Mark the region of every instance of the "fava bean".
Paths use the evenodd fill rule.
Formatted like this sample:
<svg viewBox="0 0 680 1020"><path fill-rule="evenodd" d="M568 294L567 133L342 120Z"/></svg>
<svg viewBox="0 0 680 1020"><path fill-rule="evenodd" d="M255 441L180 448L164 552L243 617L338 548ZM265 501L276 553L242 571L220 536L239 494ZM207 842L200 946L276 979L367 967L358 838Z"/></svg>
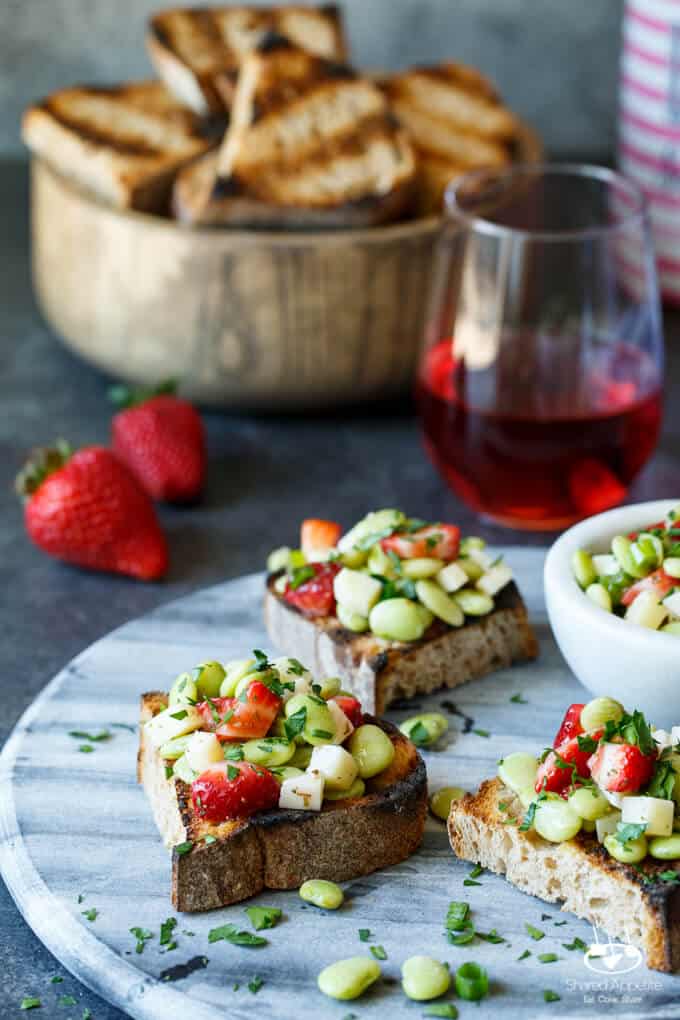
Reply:
<svg viewBox="0 0 680 1020"><path fill-rule="evenodd" d="M463 588L457 591L451 596L466 616L483 616L493 611L494 607L494 602L492 597L484 593Z"/></svg>
<svg viewBox="0 0 680 1020"><path fill-rule="evenodd" d="M648 842L644 834L623 844L612 834L605 837L604 844L611 856L622 863L631 864L639 863L645 858L648 852Z"/></svg>
<svg viewBox="0 0 680 1020"><path fill-rule="evenodd" d="M196 777L196 773L191 768L187 760L186 755L183 754L175 763L173 769L173 776L188 784L192 783Z"/></svg>
<svg viewBox="0 0 680 1020"><path fill-rule="evenodd" d="M398 597L379 602L371 609L369 617L369 625L372 632L378 636L390 640L409 642L419 640L426 629L417 604L409 599Z"/></svg>
<svg viewBox="0 0 680 1020"><path fill-rule="evenodd" d="M649 854L656 859L665 860L676 860L680 858L680 834L663 837L655 837L649 840L648 849Z"/></svg>
<svg viewBox="0 0 680 1020"><path fill-rule="evenodd" d="M426 747L435 743L447 731L449 724L447 719L439 713L424 713L405 720L400 726L400 731L419 747Z"/></svg>
<svg viewBox="0 0 680 1020"><path fill-rule="evenodd" d="M550 842L559 843L572 839L581 828L581 819L571 807L561 797L554 795L550 795L545 799L537 802L533 825L537 833Z"/></svg>
<svg viewBox="0 0 680 1020"><path fill-rule="evenodd" d="M403 561L402 569L403 575L408 578L415 581L430 578L437 574L444 566L444 561L436 558L422 557Z"/></svg>
<svg viewBox="0 0 680 1020"><path fill-rule="evenodd" d="M586 596L596 605L607 612L612 612L612 600L610 595L606 588L600 583L594 583L589 585L585 592Z"/></svg>
<svg viewBox="0 0 680 1020"><path fill-rule="evenodd" d="M182 704L195 704L199 699L197 686L191 677L189 673L182 673L177 678L170 689L168 701L169 705Z"/></svg>
<svg viewBox="0 0 680 1020"><path fill-rule="evenodd" d="M626 537L622 535L616 535L612 541L611 548L613 554L622 570L631 576L637 578L643 578L648 570L643 566L637 564L631 552L631 541Z"/></svg>
<svg viewBox="0 0 680 1020"><path fill-rule="evenodd" d="M475 560L463 557L461 557L455 561L467 576L470 581L475 582L483 576L484 570Z"/></svg>
<svg viewBox="0 0 680 1020"><path fill-rule="evenodd" d="M218 696L220 691L221 686L226 676L225 670L221 663L214 661L199 664L194 670L194 679L198 689L199 694L206 698L213 698Z"/></svg>
<svg viewBox="0 0 680 1020"><path fill-rule="evenodd" d="M244 659L229 661L225 666L226 675L220 686L220 697L234 697L237 686L243 677L253 672L256 664L254 659Z"/></svg>
<svg viewBox="0 0 680 1020"><path fill-rule="evenodd" d="M288 765L305 770L307 768L311 760L313 749L309 744L301 744L297 745L294 753L287 763Z"/></svg>
<svg viewBox="0 0 680 1020"><path fill-rule="evenodd" d="M374 545L370 551L367 563L367 568L371 574L382 576L392 580L398 575L393 561L382 549L379 545Z"/></svg>
<svg viewBox="0 0 680 1020"><path fill-rule="evenodd" d="M584 590L597 581L597 573L591 556L587 551L580 549L573 553L571 562L572 570L575 578L580 587Z"/></svg>
<svg viewBox="0 0 680 1020"><path fill-rule="evenodd" d="M598 697L587 703L582 710L580 716L580 723L584 730L589 731L600 729L608 721L618 722L624 716L624 707L617 700L607 697Z"/></svg>
<svg viewBox="0 0 680 1020"><path fill-rule="evenodd" d="M369 626L369 622L367 618L357 613L353 612L340 603L336 603L336 615L341 624L349 630L356 633L362 633L368 630Z"/></svg>
<svg viewBox="0 0 680 1020"><path fill-rule="evenodd" d="M356 728L351 736L348 747L357 764L359 771L359 776L363 779L371 778L390 766L395 756L395 749L393 743L381 728L373 724L366 724Z"/></svg>
<svg viewBox="0 0 680 1020"><path fill-rule="evenodd" d="M333 676L324 678L319 681L320 689L319 696L325 700L335 697L341 691L341 681L339 677Z"/></svg>
<svg viewBox="0 0 680 1020"><path fill-rule="evenodd" d="M376 960L365 957L354 957L341 960L325 968L319 975L317 981L319 989L326 995L332 998L342 1000L352 1000L357 998L381 976L381 970Z"/></svg>
<svg viewBox="0 0 680 1020"><path fill-rule="evenodd" d="M462 799L466 792L458 787L444 787L432 794L429 802L431 811L435 816L443 821L447 821L452 802Z"/></svg>
<svg viewBox="0 0 680 1020"><path fill-rule="evenodd" d="M502 759L499 764L498 774L503 784L516 793L523 789L533 788L538 770L538 761L534 756L526 752L513 752Z"/></svg>
<svg viewBox="0 0 680 1020"><path fill-rule="evenodd" d="M593 822L609 813L612 808L608 800L594 787L584 787L575 789L566 802L582 820Z"/></svg>
<svg viewBox="0 0 680 1020"><path fill-rule="evenodd" d="M270 767L283 765L290 761L295 754L296 744L284 737L277 737L273 736L249 740L242 745L243 754L246 761L265 767Z"/></svg>
<svg viewBox="0 0 680 1020"><path fill-rule="evenodd" d="M332 790L327 787L324 788L324 800L334 801L344 799L362 797L365 792L365 782L358 776L347 790Z"/></svg>
<svg viewBox="0 0 680 1020"><path fill-rule="evenodd" d="M308 744L317 745L332 742L336 730L335 721L326 703L315 695L297 694L290 698L285 705L285 714L287 719L304 708L306 712L302 736Z"/></svg>
<svg viewBox="0 0 680 1020"><path fill-rule="evenodd" d="M299 888L299 895L305 901L323 909L330 910L338 909L343 903L344 895L340 886L333 882L324 880L308 880Z"/></svg>
<svg viewBox="0 0 680 1020"><path fill-rule="evenodd" d="M303 770L299 768L287 765L279 767L275 767L270 770L279 784L282 784L286 779L298 777L304 774Z"/></svg>
<svg viewBox="0 0 680 1020"><path fill-rule="evenodd" d="M460 627L464 622L464 613L459 604L451 597L435 582L431 580L421 580L416 582L416 593L421 603L437 617L453 627Z"/></svg>
<svg viewBox="0 0 680 1020"><path fill-rule="evenodd" d="M176 760L182 756L185 751L192 734L188 734L183 736L177 737L170 740L165 743L160 747L159 752L160 757L167 760Z"/></svg>
<svg viewBox="0 0 680 1020"><path fill-rule="evenodd" d="M435 959L425 956L413 956L404 962L401 969L402 977L402 988L407 997L416 1001L427 1001L443 995L449 988L451 981L451 976L447 967Z"/></svg>

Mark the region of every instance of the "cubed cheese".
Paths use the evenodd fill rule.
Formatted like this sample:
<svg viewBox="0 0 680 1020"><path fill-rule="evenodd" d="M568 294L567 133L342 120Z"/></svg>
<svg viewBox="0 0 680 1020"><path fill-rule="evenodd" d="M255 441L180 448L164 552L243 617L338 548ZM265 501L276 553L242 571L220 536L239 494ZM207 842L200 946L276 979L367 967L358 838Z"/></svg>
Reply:
<svg viewBox="0 0 680 1020"><path fill-rule="evenodd" d="M629 606L626 612L626 620L639 626L655 630L659 628L668 615L668 610L660 604L655 594L651 591L642 591Z"/></svg>
<svg viewBox="0 0 680 1020"><path fill-rule="evenodd" d="M346 790L351 786L358 774L358 766L351 754L342 747L335 745L321 745L314 748L308 769L311 772L317 771L323 776L326 787L331 790Z"/></svg>
<svg viewBox="0 0 680 1020"><path fill-rule="evenodd" d="M145 734L154 747L158 748L167 741L199 729L203 726L203 719L200 713L195 707L187 705L174 705L169 707L155 716L145 724Z"/></svg>
<svg viewBox="0 0 680 1020"><path fill-rule="evenodd" d="M675 592L663 600L663 605L666 610L675 617L680 617L680 592ZM680 579L677 584L680 588Z"/></svg>
<svg viewBox="0 0 680 1020"><path fill-rule="evenodd" d="M220 742L214 733L198 730L191 734L185 752L185 757L190 768L197 773L201 773L207 769L213 764L224 760L224 753Z"/></svg>
<svg viewBox="0 0 680 1020"><path fill-rule="evenodd" d="M336 600L343 605L345 609L362 617L368 618L372 607L377 603L382 592L382 583L369 575L344 567L334 578L333 587Z"/></svg>
<svg viewBox="0 0 680 1020"><path fill-rule="evenodd" d="M603 843L606 836L616 833L618 824L621 819L621 811L615 810L596 820L595 824L597 837L599 842Z"/></svg>
<svg viewBox="0 0 680 1020"><path fill-rule="evenodd" d="M456 591L468 583L468 577L465 571L456 563L452 562L437 572L436 576L436 580L443 589L448 593Z"/></svg>
<svg viewBox="0 0 680 1020"><path fill-rule="evenodd" d="M295 659L287 657L281 657L272 660L272 665L278 672L282 684L294 684L294 689L290 690L286 689L281 697L286 701L295 694L306 694L311 692L312 686L312 674Z"/></svg>
<svg viewBox="0 0 680 1020"><path fill-rule="evenodd" d="M354 727L350 720L335 701L329 700L326 704L333 718L335 726L335 730L332 743L338 745L344 743L347 738L352 734Z"/></svg>
<svg viewBox="0 0 680 1020"><path fill-rule="evenodd" d="M493 597L512 580L512 571L505 563L499 563L490 568L476 583L476 588Z"/></svg>
<svg viewBox="0 0 680 1020"><path fill-rule="evenodd" d="M616 557L612 554L597 554L592 557L594 566L598 576L610 576L618 573L620 568Z"/></svg>
<svg viewBox="0 0 680 1020"><path fill-rule="evenodd" d="M319 770L305 772L303 775L286 778L281 785L279 800L279 808L286 809L316 811L320 811L323 801L324 779Z"/></svg>
<svg viewBox="0 0 680 1020"><path fill-rule="evenodd" d="M642 824L646 825L645 836L671 836L673 829L674 801L650 796L629 796L624 799L621 819L623 823Z"/></svg>

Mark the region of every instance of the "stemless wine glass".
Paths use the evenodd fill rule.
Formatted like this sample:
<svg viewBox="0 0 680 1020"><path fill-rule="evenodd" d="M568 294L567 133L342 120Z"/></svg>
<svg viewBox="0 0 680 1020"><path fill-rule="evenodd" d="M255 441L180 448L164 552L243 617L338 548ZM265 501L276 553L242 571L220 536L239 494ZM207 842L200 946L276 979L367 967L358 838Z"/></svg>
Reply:
<svg viewBox="0 0 680 1020"><path fill-rule="evenodd" d="M656 273L644 200L637 188L619 174L603 168L570 165L520 166L469 173L449 186L446 198L447 214L435 262L430 311L416 390L424 442L435 464L452 489L480 514L505 525L526 529L556 529L622 502L633 479L651 455L658 437L662 407L663 340Z"/></svg>

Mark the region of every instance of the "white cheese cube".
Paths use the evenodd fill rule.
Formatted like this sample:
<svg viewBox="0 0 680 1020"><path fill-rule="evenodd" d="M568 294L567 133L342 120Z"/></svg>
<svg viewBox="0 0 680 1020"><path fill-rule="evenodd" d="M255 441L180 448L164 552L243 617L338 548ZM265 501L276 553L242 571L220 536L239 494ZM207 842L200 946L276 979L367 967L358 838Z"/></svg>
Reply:
<svg viewBox="0 0 680 1020"><path fill-rule="evenodd" d="M472 547L466 550L467 557L475 562L485 571L489 570L497 557L486 550Z"/></svg>
<svg viewBox="0 0 680 1020"><path fill-rule="evenodd" d="M457 563L451 562L436 573L436 580L447 594L456 591L468 583L468 578L466 573Z"/></svg>
<svg viewBox="0 0 680 1020"><path fill-rule="evenodd" d="M672 746L673 742L671 734L661 728L652 732L653 738L657 745L660 751L667 747Z"/></svg>
<svg viewBox="0 0 680 1020"><path fill-rule="evenodd" d="M317 771L323 776L326 787L331 790L346 790L351 786L358 774L358 766L351 754L342 747L334 745L322 745L314 747L308 770L312 772Z"/></svg>
<svg viewBox="0 0 680 1020"><path fill-rule="evenodd" d="M272 666L278 671L281 683L286 684L292 683L295 688L291 690L285 689L282 695L284 702L295 694L304 694L311 693L313 675L304 666L301 673L299 668L301 665L298 660L287 657L280 657L272 660Z"/></svg>
<svg viewBox="0 0 680 1020"><path fill-rule="evenodd" d="M666 597L663 601L663 605L666 610L674 616L680 617L680 592L676 592ZM680 579L678 585L680 588Z"/></svg>
<svg viewBox="0 0 680 1020"><path fill-rule="evenodd" d="M669 744L670 746L674 746L680 742L680 726L673 726L671 729Z"/></svg>
<svg viewBox="0 0 680 1020"><path fill-rule="evenodd" d="M606 836L616 833L618 823L621 819L621 811L615 810L596 820L595 824L597 837L599 842L603 843Z"/></svg>
<svg viewBox="0 0 680 1020"><path fill-rule="evenodd" d="M199 711L193 706L177 704L169 707L155 716L145 724L145 734L154 747L158 748L167 741L199 729L203 726L203 719Z"/></svg>
<svg viewBox="0 0 680 1020"><path fill-rule="evenodd" d="M320 811L323 802L324 778L318 771L309 771L300 776L296 776L285 779L281 785L279 800L279 808L286 809L316 811Z"/></svg>
<svg viewBox="0 0 680 1020"><path fill-rule="evenodd" d="M499 591L512 581L512 572L509 566L503 563L499 563L489 569L476 583L475 587L491 597L495 596Z"/></svg>
<svg viewBox="0 0 680 1020"><path fill-rule="evenodd" d="M213 764L224 761L224 754L222 746L215 733L204 731L194 731L190 737L185 752L185 757L190 768L197 773L202 773Z"/></svg>
<svg viewBox="0 0 680 1020"><path fill-rule="evenodd" d="M337 602L342 604L345 609L367 619L372 608L379 600L382 590L382 583L369 575L356 570L342 568L333 581L334 594Z"/></svg>
<svg viewBox="0 0 680 1020"><path fill-rule="evenodd" d="M347 738L352 734L354 727L350 720L335 701L330 700L326 703L335 724L335 730L332 744L337 745L344 743Z"/></svg>
<svg viewBox="0 0 680 1020"><path fill-rule="evenodd" d="M625 616L626 620L634 624L650 629L657 630L665 620L668 613L667 609L659 603L658 598L650 591L642 591L629 606Z"/></svg>
<svg viewBox="0 0 680 1020"><path fill-rule="evenodd" d="M671 836L673 829L674 801L650 796L630 796L625 798L622 808L622 819L623 823L646 824L645 836Z"/></svg>
<svg viewBox="0 0 680 1020"><path fill-rule="evenodd" d="M608 576L617 574L620 568L616 557L612 554L597 554L592 556L592 561L598 576Z"/></svg>

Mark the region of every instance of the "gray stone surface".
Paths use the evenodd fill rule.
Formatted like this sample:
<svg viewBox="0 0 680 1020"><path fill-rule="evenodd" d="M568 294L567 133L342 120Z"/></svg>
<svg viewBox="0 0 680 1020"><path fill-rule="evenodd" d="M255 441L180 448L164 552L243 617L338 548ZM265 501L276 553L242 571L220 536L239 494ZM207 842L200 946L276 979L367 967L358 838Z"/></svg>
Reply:
<svg viewBox="0 0 680 1020"><path fill-rule="evenodd" d="M369 68L398 68L409 64L455 58L473 63L492 76L511 105L541 132L552 154L579 153L601 160L612 150L615 130L616 87L622 0L431 0L343 0L355 62ZM105 82L150 74L142 40L147 14L163 5L153 0L1 0L0 13L0 153L13 153L20 148L18 128L21 111L28 102L54 89L75 82Z"/></svg>

